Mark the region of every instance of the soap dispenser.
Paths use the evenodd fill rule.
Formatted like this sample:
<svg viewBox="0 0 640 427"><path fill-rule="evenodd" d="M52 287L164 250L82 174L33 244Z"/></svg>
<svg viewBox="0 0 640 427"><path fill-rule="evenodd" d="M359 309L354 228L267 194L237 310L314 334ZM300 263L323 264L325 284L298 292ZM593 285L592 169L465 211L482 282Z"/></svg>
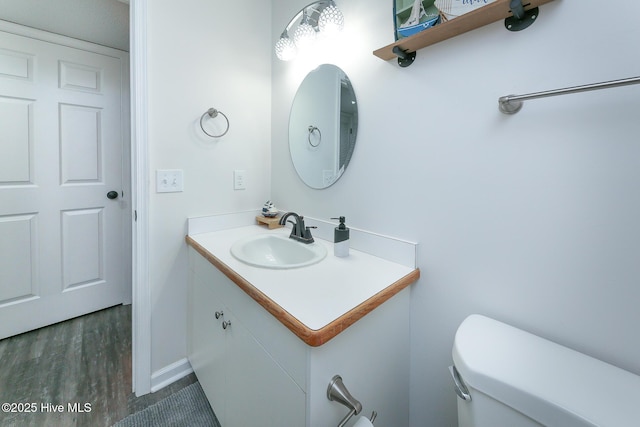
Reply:
<svg viewBox="0 0 640 427"><path fill-rule="evenodd" d="M345 216L341 216L338 218L331 218L334 219L338 219L340 223L338 227L335 228L334 235L334 255L338 257L347 257L349 254L349 228L346 227L345 222Z"/></svg>

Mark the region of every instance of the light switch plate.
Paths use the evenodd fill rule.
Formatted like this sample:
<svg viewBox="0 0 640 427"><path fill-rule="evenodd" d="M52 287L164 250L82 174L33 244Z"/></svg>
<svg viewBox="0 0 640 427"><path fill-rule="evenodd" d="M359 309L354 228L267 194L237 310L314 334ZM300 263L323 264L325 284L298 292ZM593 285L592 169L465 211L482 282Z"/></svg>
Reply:
<svg viewBox="0 0 640 427"><path fill-rule="evenodd" d="M184 191L184 185L183 170L156 170L156 193L176 192L180 192Z"/></svg>

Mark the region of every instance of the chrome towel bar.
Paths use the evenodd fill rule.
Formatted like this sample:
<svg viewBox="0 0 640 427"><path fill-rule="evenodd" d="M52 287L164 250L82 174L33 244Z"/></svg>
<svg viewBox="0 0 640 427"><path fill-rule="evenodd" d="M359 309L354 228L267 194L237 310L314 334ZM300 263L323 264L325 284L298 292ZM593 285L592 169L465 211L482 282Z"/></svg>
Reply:
<svg viewBox="0 0 640 427"><path fill-rule="evenodd" d="M499 109L502 113L509 114L516 114L522 107L523 101L528 100L575 93L616 87L628 85L640 84L640 76L623 79L566 88L546 91L522 95L509 95L500 97L498 101L499 105Z"/></svg>

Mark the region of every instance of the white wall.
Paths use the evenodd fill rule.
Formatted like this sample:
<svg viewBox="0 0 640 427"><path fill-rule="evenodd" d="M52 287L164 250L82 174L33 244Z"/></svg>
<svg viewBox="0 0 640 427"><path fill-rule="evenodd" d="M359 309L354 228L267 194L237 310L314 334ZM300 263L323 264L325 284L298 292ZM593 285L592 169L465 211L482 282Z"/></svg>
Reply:
<svg viewBox="0 0 640 427"><path fill-rule="evenodd" d="M150 201L150 271L152 318L152 371L156 371L186 357L186 305L187 251L184 241L187 217L245 210L261 205L270 195L270 55L270 1L228 2L193 0L175 1L156 0L148 2L149 136L151 196ZM218 108L228 116L230 123L229 133L216 141L203 135L199 126L199 118L210 107ZM184 193L155 193L155 169L184 169ZM233 191L233 169L245 169L247 190Z"/></svg>
<svg viewBox="0 0 640 427"><path fill-rule="evenodd" d="M560 0L541 7L539 20L522 33L509 33L501 21L419 51L416 62L406 70L372 56L372 51L393 41L392 0L337 1L345 16L346 26L343 40L330 49L286 64L273 57L272 119L272 200L279 206L321 219L345 214L350 225L419 242L420 281L412 287L411 426L455 426L455 397L447 370L455 329L468 314L481 312L640 374L640 343L637 339L640 263L640 120L640 85L527 102L522 111L513 117L498 113L497 98L512 93L526 93L640 75L640 58L637 47L640 30L633 17L640 13L640 2L621 0L613 10L603 10L601 3L576 0ZM358 139L350 166L339 182L325 191L311 190L297 178L288 154L287 127L289 107L304 74L322 62L334 63L345 70L354 85L360 108ZM308 2L304 0L274 1L272 37L273 44L291 16Z"/></svg>

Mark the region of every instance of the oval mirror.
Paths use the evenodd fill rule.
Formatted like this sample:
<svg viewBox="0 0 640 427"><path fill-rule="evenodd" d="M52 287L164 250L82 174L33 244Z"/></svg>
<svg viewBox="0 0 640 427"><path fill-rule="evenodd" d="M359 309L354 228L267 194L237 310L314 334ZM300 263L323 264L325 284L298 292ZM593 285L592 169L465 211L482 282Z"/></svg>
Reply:
<svg viewBox="0 0 640 427"><path fill-rule="evenodd" d="M289 119L289 145L291 158L297 173L305 184L314 189L322 189L330 186L338 180L344 172L352 156L357 136L358 111L355 93L348 77L339 67L324 63L308 74L302 82L294 98Z"/></svg>

